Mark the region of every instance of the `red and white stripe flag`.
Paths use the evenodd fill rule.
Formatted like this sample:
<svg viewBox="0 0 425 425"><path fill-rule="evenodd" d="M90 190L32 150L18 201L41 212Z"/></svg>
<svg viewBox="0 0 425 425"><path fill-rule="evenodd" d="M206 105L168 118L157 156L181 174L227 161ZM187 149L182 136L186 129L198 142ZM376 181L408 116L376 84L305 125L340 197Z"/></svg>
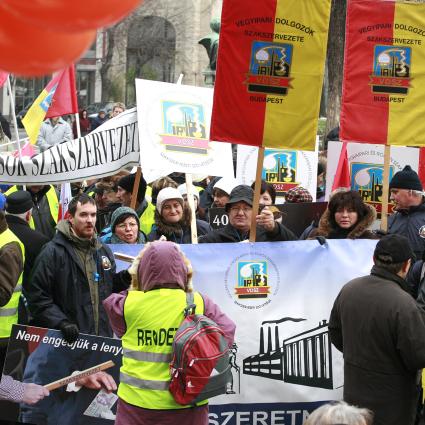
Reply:
<svg viewBox="0 0 425 425"><path fill-rule="evenodd" d="M59 221L63 219L67 219L68 217L68 205L72 198L71 186L69 182L61 184L60 199L59 207L58 220Z"/></svg>

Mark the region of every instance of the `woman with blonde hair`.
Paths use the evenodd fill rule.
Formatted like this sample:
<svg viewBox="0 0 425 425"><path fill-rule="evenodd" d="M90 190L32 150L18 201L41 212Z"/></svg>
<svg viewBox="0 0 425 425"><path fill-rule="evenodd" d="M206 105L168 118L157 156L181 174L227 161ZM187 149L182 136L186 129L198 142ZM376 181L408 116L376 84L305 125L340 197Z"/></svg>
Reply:
<svg viewBox="0 0 425 425"><path fill-rule="evenodd" d="M334 403L326 404L315 410L308 418L304 425L372 425L373 414L369 410L349 405L343 401Z"/></svg>
<svg viewBox="0 0 425 425"><path fill-rule="evenodd" d="M104 301L104 306L115 334L122 339L123 356L118 393L119 398L115 425L208 425L208 399L193 406L185 406L177 404L168 390L170 380L169 365L172 354L172 343L176 332L184 318L184 310L186 306L186 294L193 291L197 314L203 314L213 320L222 328L230 347L234 340L235 324L208 297L192 290L192 265L176 243L161 240L146 244L128 271L132 276L132 283L129 291L113 294Z"/></svg>

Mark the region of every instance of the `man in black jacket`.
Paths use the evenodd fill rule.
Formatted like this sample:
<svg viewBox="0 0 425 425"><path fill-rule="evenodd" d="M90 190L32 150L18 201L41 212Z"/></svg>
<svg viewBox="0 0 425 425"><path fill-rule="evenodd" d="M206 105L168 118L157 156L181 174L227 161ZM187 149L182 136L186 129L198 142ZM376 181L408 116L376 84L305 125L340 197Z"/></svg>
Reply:
<svg viewBox="0 0 425 425"><path fill-rule="evenodd" d="M386 235L377 243L374 255L374 264L370 275L354 279L343 287L334 303L329 322L330 339L337 349L344 353L344 400L350 404L371 409L374 413L374 425L414 425L419 394L418 387L421 369L425 367L425 312L419 308L409 293L405 278L410 266L413 253L407 238L400 235Z"/></svg>
<svg viewBox="0 0 425 425"><path fill-rule="evenodd" d="M6 220L9 228L20 240L24 244L25 250L25 262L23 286L28 282L29 275L37 257L46 243L50 240L41 233L30 228L29 223L32 214L33 202L30 193L26 191L20 190L8 195L6 202Z"/></svg>
<svg viewBox="0 0 425 425"><path fill-rule="evenodd" d="M408 165L393 176L389 186L391 199L395 204L395 213L390 216L388 222L388 233L393 234L399 234L407 237L417 259L422 259L425 251L425 199L422 184L417 173Z"/></svg>
<svg viewBox="0 0 425 425"><path fill-rule="evenodd" d="M37 259L31 278L31 286L24 293L28 301L30 311L34 319L34 325L56 329L60 329L68 342L76 341L79 332L96 335L111 337L112 333L102 302L106 298L113 292L117 292L127 289L130 283L130 276L126 270L116 274L116 267L113 255L109 248L100 242L95 233L96 211L95 200L84 193L73 198L69 204L68 211L70 215L69 220L62 220L57 227L58 231L53 240L46 245L42 254Z"/></svg>
<svg viewBox="0 0 425 425"><path fill-rule="evenodd" d="M6 220L9 228L18 238L23 244L25 248L25 257L22 286L26 289L30 284L29 277L37 257L45 244L49 242L49 238L41 233L30 228L29 223L31 218L33 203L30 193L22 189L11 194L7 197L6 212ZM24 301L21 299L19 306L19 323L24 324L28 323L28 312Z"/></svg>
<svg viewBox="0 0 425 425"><path fill-rule="evenodd" d="M252 213L253 197L254 193L252 188L246 185L238 185L231 192L229 201L226 204L226 208L229 218L229 223L223 228L214 230L206 235L199 238L199 243L215 243L240 242L249 239L249 235ZM297 240L297 237L287 228L283 225L275 221L273 214L268 207L264 207L261 212L256 217L257 227L256 238L256 242Z"/></svg>

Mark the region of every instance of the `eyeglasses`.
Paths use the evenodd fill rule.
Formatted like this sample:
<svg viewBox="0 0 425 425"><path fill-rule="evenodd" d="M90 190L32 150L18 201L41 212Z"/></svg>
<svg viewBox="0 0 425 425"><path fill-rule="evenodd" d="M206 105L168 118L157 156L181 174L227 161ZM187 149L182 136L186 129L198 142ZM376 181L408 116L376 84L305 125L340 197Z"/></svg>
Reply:
<svg viewBox="0 0 425 425"><path fill-rule="evenodd" d="M234 213L232 214L236 214L240 211L242 211L243 214L246 214L252 211L252 208L250 207L242 207L234 206L230 208L230 212Z"/></svg>
<svg viewBox="0 0 425 425"><path fill-rule="evenodd" d="M116 227L121 230L125 230L127 227L134 228L138 226L137 223L133 222L129 223L122 223L117 225Z"/></svg>

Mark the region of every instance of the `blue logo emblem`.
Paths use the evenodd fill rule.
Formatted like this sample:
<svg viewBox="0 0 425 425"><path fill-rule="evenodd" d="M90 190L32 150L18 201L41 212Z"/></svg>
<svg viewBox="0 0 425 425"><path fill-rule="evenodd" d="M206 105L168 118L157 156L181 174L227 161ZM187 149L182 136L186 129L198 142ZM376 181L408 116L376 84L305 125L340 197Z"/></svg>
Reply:
<svg viewBox="0 0 425 425"><path fill-rule="evenodd" d="M162 136L162 144L166 145L166 150L170 150L174 151L207 154L209 141L206 137L206 120L203 105L199 104L190 104L171 101L163 101L162 104L164 134Z"/></svg>
<svg viewBox="0 0 425 425"><path fill-rule="evenodd" d="M364 201L373 205L376 209L378 213L378 219L382 206L383 182L383 164L351 163L351 168L350 172L351 178L351 186L352 190L356 190L360 193L363 200ZM391 164L389 171L389 180L391 180L394 173L394 166Z"/></svg>
<svg viewBox="0 0 425 425"><path fill-rule="evenodd" d="M292 44L275 43L260 41L254 41L251 50L251 56L248 77L246 82L249 92L254 92L278 95L287 95L288 88L292 88L290 84L292 78L289 77L292 60L293 48Z"/></svg>
<svg viewBox="0 0 425 425"><path fill-rule="evenodd" d="M270 286L268 286L268 274L267 270L268 266L267 261L239 261L237 267L238 279L238 283L235 289L238 298L267 298L270 292Z"/></svg>
<svg viewBox="0 0 425 425"><path fill-rule="evenodd" d="M278 196L284 196L288 190L299 185L297 181L297 152L290 150L276 150L266 149L263 165L262 175L262 179L273 185Z"/></svg>
<svg viewBox="0 0 425 425"><path fill-rule="evenodd" d="M411 48L400 46L376 45L374 50L373 67L373 74L370 78L370 84L374 93L401 94L407 94L410 86L411 54Z"/></svg>
<svg viewBox="0 0 425 425"><path fill-rule="evenodd" d="M57 84L52 87L52 88L45 98L44 98L40 104L40 106L47 114L47 111L50 107L51 106L53 97L57 88L58 84Z"/></svg>

